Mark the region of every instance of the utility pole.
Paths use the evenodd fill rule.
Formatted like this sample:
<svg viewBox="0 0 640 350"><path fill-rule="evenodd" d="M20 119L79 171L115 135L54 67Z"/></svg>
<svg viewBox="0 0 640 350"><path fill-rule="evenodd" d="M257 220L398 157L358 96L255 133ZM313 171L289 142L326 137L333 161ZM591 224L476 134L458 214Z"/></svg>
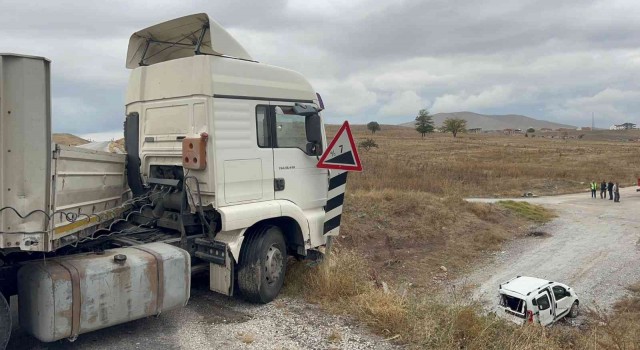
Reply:
<svg viewBox="0 0 640 350"><path fill-rule="evenodd" d="M595 130L595 123L594 116L594 112L592 112L592 131Z"/></svg>

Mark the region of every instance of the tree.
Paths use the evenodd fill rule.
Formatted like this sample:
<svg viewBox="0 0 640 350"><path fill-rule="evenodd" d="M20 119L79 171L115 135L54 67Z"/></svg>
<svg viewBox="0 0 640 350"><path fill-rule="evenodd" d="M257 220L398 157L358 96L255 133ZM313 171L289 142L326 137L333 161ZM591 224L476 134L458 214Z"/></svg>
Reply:
<svg viewBox="0 0 640 350"><path fill-rule="evenodd" d="M534 133L535 131L535 129L530 127L529 129L528 127L527 131L526 129L527 133Z"/></svg>
<svg viewBox="0 0 640 350"><path fill-rule="evenodd" d="M367 138L367 139L359 143L359 147L360 147L366 150L364 151L368 151L372 148L378 148L378 144L372 139Z"/></svg>
<svg viewBox="0 0 640 350"><path fill-rule="evenodd" d="M458 132L466 132L466 125L467 121L463 119L457 118L447 118L443 123L442 131L445 132L450 132L452 133L454 138L457 137Z"/></svg>
<svg viewBox="0 0 640 350"><path fill-rule="evenodd" d="M373 135L376 131L380 131L381 130L380 126L378 122L372 121L367 124L367 129L371 131Z"/></svg>
<svg viewBox="0 0 640 350"><path fill-rule="evenodd" d="M430 133L434 131L434 123L432 117L426 109L421 109L415 119L415 128L417 132L421 133L421 134L424 139L425 134Z"/></svg>

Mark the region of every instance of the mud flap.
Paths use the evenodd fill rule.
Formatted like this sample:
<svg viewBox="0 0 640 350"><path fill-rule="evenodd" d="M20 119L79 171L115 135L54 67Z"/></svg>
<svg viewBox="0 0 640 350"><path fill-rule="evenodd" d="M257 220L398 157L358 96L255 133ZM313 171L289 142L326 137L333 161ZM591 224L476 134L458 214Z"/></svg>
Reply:
<svg viewBox="0 0 640 350"><path fill-rule="evenodd" d="M210 263L210 290L219 293L230 296L233 296L234 290L235 263L231 257L231 255L228 251L225 255L225 264L221 265L216 263Z"/></svg>

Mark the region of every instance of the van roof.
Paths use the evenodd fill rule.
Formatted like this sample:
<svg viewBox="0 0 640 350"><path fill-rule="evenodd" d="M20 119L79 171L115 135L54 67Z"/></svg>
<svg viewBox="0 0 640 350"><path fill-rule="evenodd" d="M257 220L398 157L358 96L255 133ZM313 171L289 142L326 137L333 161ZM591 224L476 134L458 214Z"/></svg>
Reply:
<svg viewBox="0 0 640 350"><path fill-rule="evenodd" d="M501 289L509 291L523 295L526 295L533 291L534 291L541 287L550 283L550 281L538 278L532 277L523 276L519 276L509 281L501 284Z"/></svg>

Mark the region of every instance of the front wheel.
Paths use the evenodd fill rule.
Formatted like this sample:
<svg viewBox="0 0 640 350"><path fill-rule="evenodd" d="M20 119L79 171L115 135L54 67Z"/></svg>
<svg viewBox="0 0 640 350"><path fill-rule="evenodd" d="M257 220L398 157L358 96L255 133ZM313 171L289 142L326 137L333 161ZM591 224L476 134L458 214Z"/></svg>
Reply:
<svg viewBox="0 0 640 350"><path fill-rule="evenodd" d="M0 295L0 349L5 349L7 345L10 338L12 328L12 324L10 311L9 306L5 297L1 292Z"/></svg>
<svg viewBox="0 0 640 350"><path fill-rule="evenodd" d="M282 231L277 226L263 225L258 227L250 229L245 236L244 243L241 250L238 268L238 287L243 297L249 301L259 303L267 303L275 299L279 293L283 284L286 271L287 253L285 241Z"/></svg>
<svg viewBox="0 0 640 350"><path fill-rule="evenodd" d="M569 317L572 318L576 318L579 314L579 305L578 301L575 301L572 305L572 306L569 313Z"/></svg>

